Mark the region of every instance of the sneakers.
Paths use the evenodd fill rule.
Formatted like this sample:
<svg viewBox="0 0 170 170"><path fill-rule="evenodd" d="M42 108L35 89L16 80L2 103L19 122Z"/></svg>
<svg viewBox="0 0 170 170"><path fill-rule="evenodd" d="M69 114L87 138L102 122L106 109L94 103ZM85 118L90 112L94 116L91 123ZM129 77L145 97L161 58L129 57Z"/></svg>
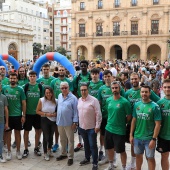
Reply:
<svg viewBox="0 0 170 170"><path fill-rule="evenodd" d="M8 161L12 159L12 156L11 151L8 151L6 155L6 160Z"/></svg>
<svg viewBox="0 0 170 170"><path fill-rule="evenodd" d="M17 159L20 160L22 159L22 156L19 150L18 152L17 150L16 155Z"/></svg>
<svg viewBox="0 0 170 170"><path fill-rule="evenodd" d="M100 164L98 165L102 165L105 164L109 162L107 157L103 157L103 159L97 163Z"/></svg>
<svg viewBox="0 0 170 170"><path fill-rule="evenodd" d="M22 157L23 158L27 158L29 154L29 150L27 149L25 149L23 154Z"/></svg>
<svg viewBox="0 0 170 170"><path fill-rule="evenodd" d="M39 140L38 146L39 150L41 148L42 144Z"/></svg>
<svg viewBox="0 0 170 170"><path fill-rule="evenodd" d="M98 165L93 165L92 170L98 170Z"/></svg>
<svg viewBox="0 0 170 170"><path fill-rule="evenodd" d="M136 164L133 164L131 163L127 165L126 170L136 169Z"/></svg>
<svg viewBox="0 0 170 170"><path fill-rule="evenodd" d="M90 163L90 160L88 160L85 158L84 160L80 162L80 166L86 165Z"/></svg>
<svg viewBox="0 0 170 170"><path fill-rule="evenodd" d="M1 163L5 163L7 161L2 157L4 156L0 155L0 161Z"/></svg>
<svg viewBox="0 0 170 170"><path fill-rule="evenodd" d="M14 141L12 145L12 148L16 148L16 142Z"/></svg>
<svg viewBox="0 0 170 170"><path fill-rule="evenodd" d="M49 150L48 149L47 153L49 156L50 157L54 157L53 153Z"/></svg>
<svg viewBox="0 0 170 170"><path fill-rule="evenodd" d="M28 142L28 147L32 146L31 145L31 142L29 140Z"/></svg>
<svg viewBox="0 0 170 170"><path fill-rule="evenodd" d="M113 168L110 164L106 169L103 170L114 170L114 166Z"/></svg>
<svg viewBox="0 0 170 170"><path fill-rule="evenodd" d="M3 152L7 153L8 149L7 150L7 145L4 145L3 148Z"/></svg>
<svg viewBox="0 0 170 170"><path fill-rule="evenodd" d="M55 144L52 149L53 152L56 152L58 150L59 146L58 144Z"/></svg>
<svg viewBox="0 0 170 170"><path fill-rule="evenodd" d="M78 152L82 147L83 149L83 145L80 143L79 142L77 146L74 150L74 152Z"/></svg>
<svg viewBox="0 0 170 170"><path fill-rule="evenodd" d="M39 147L35 148L34 147L34 152L37 156L41 156L41 151L40 153Z"/></svg>
<svg viewBox="0 0 170 170"><path fill-rule="evenodd" d="M103 159L104 155L103 156L103 151L99 151L99 155L98 160L101 161Z"/></svg>
<svg viewBox="0 0 170 170"><path fill-rule="evenodd" d="M113 161L113 167L116 168L118 167L117 161Z"/></svg>
<svg viewBox="0 0 170 170"><path fill-rule="evenodd" d="M47 162L48 160L49 162L50 158L48 154L44 154L44 158Z"/></svg>

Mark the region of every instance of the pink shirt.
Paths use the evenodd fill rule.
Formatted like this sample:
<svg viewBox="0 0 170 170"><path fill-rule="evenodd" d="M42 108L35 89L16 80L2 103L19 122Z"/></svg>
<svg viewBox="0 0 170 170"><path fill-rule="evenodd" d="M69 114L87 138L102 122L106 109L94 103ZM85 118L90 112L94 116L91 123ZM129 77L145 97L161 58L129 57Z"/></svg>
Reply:
<svg viewBox="0 0 170 170"><path fill-rule="evenodd" d="M78 103L78 107L79 123L79 127L86 130L89 129L100 128L101 123L102 119L102 116L99 101L94 97L90 95L89 94L86 98L86 99L79 98Z"/></svg>

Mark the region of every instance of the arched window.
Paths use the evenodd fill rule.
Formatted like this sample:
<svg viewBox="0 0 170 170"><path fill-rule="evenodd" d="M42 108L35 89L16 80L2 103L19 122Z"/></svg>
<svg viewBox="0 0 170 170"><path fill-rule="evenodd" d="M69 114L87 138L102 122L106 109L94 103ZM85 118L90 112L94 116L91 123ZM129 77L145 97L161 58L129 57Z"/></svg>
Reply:
<svg viewBox="0 0 170 170"><path fill-rule="evenodd" d="M64 10L63 15L63 16L67 16L67 14L68 14L66 10Z"/></svg>
<svg viewBox="0 0 170 170"><path fill-rule="evenodd" d="M60 11L57 11L57 16L60 16Z"/></svg>

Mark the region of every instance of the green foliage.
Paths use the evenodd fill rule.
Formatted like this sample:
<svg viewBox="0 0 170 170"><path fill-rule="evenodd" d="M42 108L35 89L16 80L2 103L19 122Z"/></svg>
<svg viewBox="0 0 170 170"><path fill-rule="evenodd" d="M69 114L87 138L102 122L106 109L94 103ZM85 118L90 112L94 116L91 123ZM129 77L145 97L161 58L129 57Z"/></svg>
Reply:
<svg viewBox="0 0 170 170"><path fill-rule="evenodd" d="M43 51L43 55L44 54L48 52L52 52L52 47L51 46L47 46Z"/></svg>
<svg viewBox="0 0 170 170"><path fill-rule="evenodd" d="M56 47L58 48L54 51L57 52L65 56L66 56L67 52L68 51L64 48L60 46L61 47Z"/></svg>
<svg viewBox="0 0 170 170"><path fill-rule="evenodd" d="M38 55L39 56L42 51L41 47L42 49L42 47L41 43L35 43L37 42L33 43L33 55Z"/></svg>

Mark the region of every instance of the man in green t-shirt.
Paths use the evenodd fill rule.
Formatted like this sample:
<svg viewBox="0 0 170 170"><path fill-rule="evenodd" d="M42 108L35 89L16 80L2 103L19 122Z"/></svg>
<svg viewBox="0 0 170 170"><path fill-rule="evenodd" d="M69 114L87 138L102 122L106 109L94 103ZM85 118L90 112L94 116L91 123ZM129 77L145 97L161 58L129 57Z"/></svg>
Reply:
<svg viewBox="0 0 170 170"><path fill-rule="evenodd" d="M63 66L59 66L58 73L58 78L53 79L50 85L54 91L55 98L58 99L58 95L61 93L61 89L60 86L61 82L68 82L69 86L69 90L72 92L73 92L73 83L70 81L71 80L65 77L66 73L66 71L64 67ZM56 152L59 147L58 141L59 135L58 129L56 124L55 135L55 144L54 144L52 149L54 153L55 152Z"/></svg>
<svg viewBox="0 0 170 170"><path fill-rule="evenodd" d="M150 96L151 90L149 86L142 86L141 89L140 93L142 98L142 101L137 102L134 106L133 111L133 118L131 123L130 138L130 143L135 146L134 147L134 152L136 155L136 169L141 169L143 161L143 156L145 150L145 155L147 159L148 163L148 169L155 169L156 166L155 161L154 154L155 156L156 139L158 136L160 130L161 120L161 114L159 106L154 102L150 100Z"/></svg>
<svg viewBox="0 0 170 170"><path fill-rule="evenodd" d="M20 67L18 70L18 85L21 86L22 86L29 82L27 77L27 73L25 68L24 67Z"/></svg>
<svg viewBox="0 0 170 170"><path fill-rule="evenodd" d="M105 129L105 148L108 152L108 156L109 164L108 168L105 170L113 170L114 168L114 163L113 165L114 157L114 151L116 151L116 153L120 153L121 156L122 170L126 170L126 163L127 157L125 149L126 129L126 122L130 121L131 119L131 107L129 101L120 95L120 86L119 82L115 81L111 83L112 96L107 99L106 101L106 105L108 113L108 117L107 122Z"/></svg>
<svg viewBox="0 0 170 170"><path fill-rule="evenodd" d="M26 109L26 99L25 94L23 88L17 85L18 80L17 75L16 73L12 73L9 75L10 85L4 86L3 88L3 92L4 94L7 98L9 106L8 108L9 110L9 126L11 131L8 132L8 139L7 144L8 150L6 158L7 160L11 160L11 133L14 128L15 135L16 147L17 145L16 156L18 160L22 159L22 156L20 152L21 136L20 132L23 128L23 124L25 123Z"/></svg>
<svg viewBox="0 0 170 170"><path fill-rule="evenodd" d="M161 152L161 162L162 170L168 170L170 168L169 161L170 143L170 79L165 79L163 82L163 89L165 96L165 97L157 102L157 103L160 107L162 115L162 119L160 132L158 137L157 150L160 154Z"/></svg>
<svg viewBox="0 0 170 170"><path fill-rule="evenodd" d="M140 94L141 88L139 84L140 79L138 74L136 72L132 72L134 73L131 73L130 79L132 86L132 88L130 90L126 91L125 96L125 97L131 104L132 112L133 110L134 104L139 101L141 101L141 96ZM131 161L129 165L127 167L128 170L135 169L136 167L136 157L134 153L134 149L132 145L131 146ZM151 100L155 102L156 102L160 99L159 96L157 96L151 89L150 98ZM127 123L126 136L126 142L130 143L129 142L130 128L130 123L131 122Z"/></svg>
<svg viewBox="0 0 170 170"><path fill-rule="evenodd" d="M45 87L46 86L50 86L52 80L56 78L52 76L50 76L50 66L48 64L44 64L42 67L42 71L43 77L42 77L38 79L37 78L37 83L39 83Z"/></svg>
<svg viewBox="0 0 170 170"><path fill-rule="evenodd" d="M2 80L1 80L3 87L5 85L9 85L10 84L9 80L6 76L6 68L4 66L0 66L0 71L2 76Z"/></svg>
<svg viewBox="0 0 170 170"><path fill-rule="evenodd" d="M74 92L73 92L76 97L79 98L81 97L81 94L80 89L81 83L88 83L89 85L91 78L90 73L87 71L88 67L88 61L84 60L83 59L80 63L81 73L79 75L75 76L73 80L73 84ZM81 135L79 135L79 142L74 150L75 152L79 151L82 147L83 149L82 139Z"/></svg>
<svg viewBox="0 0 170 170"><path fill-rule="evenodd" d="M92 80L91 80L89 85L88 88L89 94L98 99L98 94L99 88L105 83L103 81L99 79L99 74L100 70L97 68L93 68L91 71L91 76Z"/></svg>
<svg viewBox="0 0 170 170"><path fill-rule="evenodd" d="M44 93L44 90L42 85L37 83L36 80L37 77L36 72L32 71L30 71L29 74L29 81L31 81L23 86L23 87L26 97L26 120L24 126L24 141L25 149L23 154L22 157L25 158L27 157L29 153L28 146L29 131L31 131L33 126L35 129L35 145L34 152L37 156L41 156L41 153L38 146L41 133L41 118L40 116L36 114L36 109L39 99L39 98L43 97Z"/></svg>

